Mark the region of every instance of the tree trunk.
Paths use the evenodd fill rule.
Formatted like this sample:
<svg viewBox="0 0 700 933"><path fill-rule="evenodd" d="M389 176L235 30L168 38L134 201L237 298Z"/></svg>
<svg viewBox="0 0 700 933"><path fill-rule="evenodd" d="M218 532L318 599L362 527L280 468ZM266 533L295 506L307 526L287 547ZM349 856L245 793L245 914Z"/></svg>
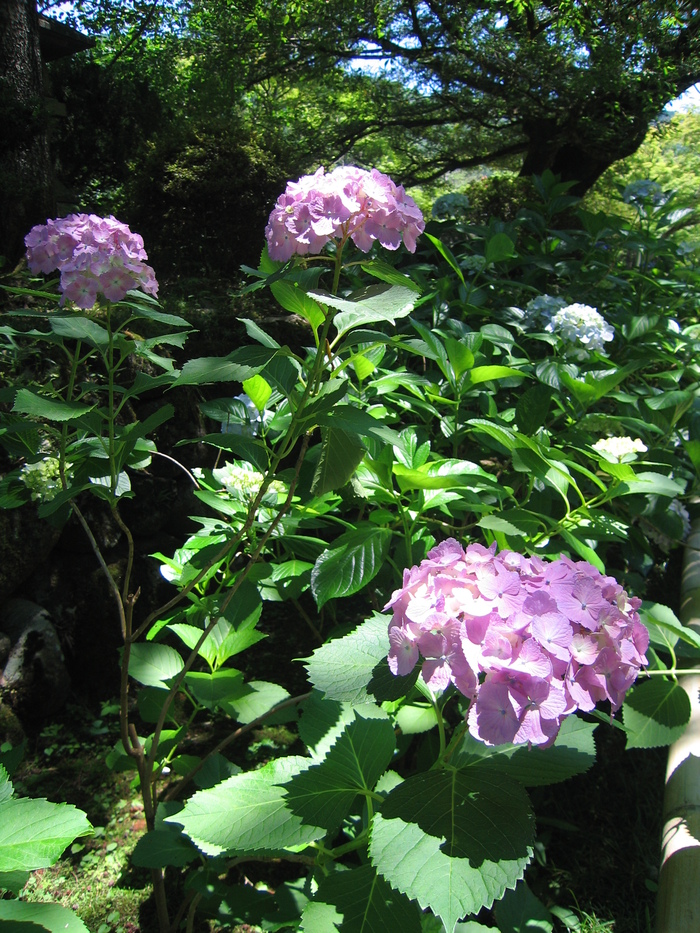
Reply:
<svg viewBox="0 0 700 933"><path fill-rule="evenodd" d="M0 0L0 124L4 128L0 143L0 254L12 265L21 257L24 249L23 238L34 224L43 223L53 212L53 198L47 120L43 105L42 70L36 0Z"/></svg>

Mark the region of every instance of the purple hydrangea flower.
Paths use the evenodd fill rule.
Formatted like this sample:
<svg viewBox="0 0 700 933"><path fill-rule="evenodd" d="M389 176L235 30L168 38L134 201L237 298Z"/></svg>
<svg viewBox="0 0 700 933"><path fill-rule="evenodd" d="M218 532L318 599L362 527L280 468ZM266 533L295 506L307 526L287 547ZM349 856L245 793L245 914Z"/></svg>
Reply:
<svg viewBox="0 0 700 933"><path fill-rule="evenodd" d="M92 308L100 294L110 301L121 301L131 289L140 289L155 296L158 290L154 270L144 262L147 257L142 238L112 216L104 218L91 214L72 214L62 218L48 220L46 224L34 226L25 239L29 267L31 272L48 274L56 270L60 272L61 280L62 303L68 300L85 309Z"/></svg>
<svg viewBox="0 0 700 933"><path fill-rule="evenodd" d="M425 225L421 211L402 186L396 186L388 176L375 169L368 171L352 166L338 167L327 174L322 166L312 175L302 176L297 182L289 182L285 191L278 199L270 215L266 231L269 255L273 260L287 261L294 255L318 254L329 241L351 239L362 252L369 252L375 240L388 249L395 250L403 243L410 252L415 252L417 237L423 232Z"/></svg>
<svg viewBox="0 0 700 933"><path fill-rule="evenodd" d="M393 612L389 628L389 667L394 674L407 675L420 661L422 678L433 690L441 691L451 684L471 701L467 717L470 733L490 746L507 742L549 745L554 741L564 718L578 709L589 711L600 701L609 700L613 710L618 709L646 659L649 636L637 613L641 600L630 597L612 577L603 575L589 563L562 558L552 562L473 544L465 549L452 538L436 546L420 564L404 571L403 586L394 592L386 608Z"/></svg>

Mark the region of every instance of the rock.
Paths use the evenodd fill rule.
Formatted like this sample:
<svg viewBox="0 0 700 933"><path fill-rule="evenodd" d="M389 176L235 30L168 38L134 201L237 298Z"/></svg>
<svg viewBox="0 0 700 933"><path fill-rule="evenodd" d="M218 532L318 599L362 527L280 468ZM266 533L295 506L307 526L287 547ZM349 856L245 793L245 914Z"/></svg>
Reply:
<svg viewBox="0 0 700 933"><path fill-rule="evenodd" d="M53 714L66 703L70 687L70 681L58 636L47 611L37 604L25 599L11 599L3 606L0 618L0 630L10 639L11 647L0 678L0 687L4 699L23 716L33 719L41 719Z"/></svg>

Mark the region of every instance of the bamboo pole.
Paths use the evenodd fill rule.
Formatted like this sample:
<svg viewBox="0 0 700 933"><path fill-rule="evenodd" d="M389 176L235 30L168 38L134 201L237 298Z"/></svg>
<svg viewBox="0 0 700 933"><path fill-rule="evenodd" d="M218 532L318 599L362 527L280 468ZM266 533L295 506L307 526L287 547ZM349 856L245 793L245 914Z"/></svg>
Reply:
<svg viewBox="0 0 700 933"><path fill-rule="evenodd" d="M685 732L669 749L663 809L662 849L656 912L656 933L700 933L700 674L688 674L678 680L688 694L691 705L691 719ZM686 545L682 578L680 618L683 623L700 633L700 518L693 522Z"/></svg>

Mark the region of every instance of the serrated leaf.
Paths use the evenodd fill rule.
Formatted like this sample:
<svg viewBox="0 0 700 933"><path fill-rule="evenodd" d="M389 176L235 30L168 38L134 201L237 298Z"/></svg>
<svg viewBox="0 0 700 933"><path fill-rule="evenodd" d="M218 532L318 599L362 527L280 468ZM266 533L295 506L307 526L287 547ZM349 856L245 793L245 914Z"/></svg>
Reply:
<svg viewBox="0 0 700 933"><path fill-rule="evenodd" d="M52 331L61 337L83 341L96 348L106 347L109 342L109 333L103 326L96 321L75 314L70 316L50 315L49 320Z"/></svg>
<svg viewBox="0 0 700 933"><path fill-rule="evenodd" d="M0 922L2 926L3 933L33 933L37 930L47 930L52 933L91 933L76 914L68 908L55 904L29 903L17 900L0 900Z"/></svg>
<svg viewBox="0 0 700 933"><path fill-rule="evenodd" d="M406 317L413 310L417 297L414 290L399 285L382 285L380 286L370 286L352 296L352 299L343 299L321 292L309 291L309 295L323 304L339 311L335 316L333 322L338 331L339 336L352 328L382 321L393 323L398 318Z"/></svg>
<svg viewBox="0 0 700 933"><path fill-rule="evenodd" d="M418 675L418 670L407 677L395 677L388 668L387 657L389 649L388 626L391 616L376 613L346 636L332 640L316 650L308 660L306 666L310 682L329 699L352 704L357 704L401 698L410 690Z"/></svg>
<svg viewBox="0 0 700 933"><path fill-rule="evenodd" d="M333 928L326 925L331 921L339 933L377 933L381 931L400 931L404 933L420 933L421 925L417 906L397 892L368 864L348 871L336 871L322 879L313 900L305 906L300 929L304 933L326 933ZM332 905L333 913L318 909L321 905L326 908Z"/></svg>
<svg viewBox="0 0 700 933"><path fill-rule="evenodd" d="M259 770L235 775L215 787L197 792L188 800L183 810L164 822L180 825L191 840L207 855L214 856L224 853L274 853L286 847L307 844L322 838L327 831L322 827L306 824L286 806L284 790L280 785L310 765L310 760L296 755L272 761Z"/></svg>
<svg viewBox="0 0 700 933"><path fill-rule="evenodd" d="M696 648L700 648L700 635L692 629L683 625L670 608L662 604L656 603L643 603L640 612L640 619L649 631L651 643L670 649L675 646L680 639Z"/></svg>
<svg viewBox="0 0 700 933"><path fill-rule="evenodd" d="M322 824L330 832L334 832L351 809L358 793L370 792L391 760L395 747L394 729L387 715L377 706L356 708L354 720L345 727L323 760L292 778L285 786L287 793L286 803L306 823Z"/></svg>
<svg viewBox="0 0 700 933"><path fill-rule="evenodd" d="M92 828L84 812L71 805L51 803L43 799L13 798L0 804L0 871L33 870L50 866L60 857L67 846L77 837L90 833Z"/></svg>
<svg viewBox="0 0 700 933"><path fill-rule="evenodd" d="M185 684L197 701L209 709L221 708L224 703L230 703L249 692L249 688L243 683L243 675L240 671L231 669L222 669L210 673L189 671L185 676Z"/></svg>
<svg viewBox="0 0 700 933"><path fill-rule="evenodd" d="M367 523L356 529L342 535L318 557L311 574L311 589L319 609L330 599L351 595L359 591L377 575L387 557L392 536L391 530L374 526Z"/></svg>
<svg viewBox="0 0 700 933"><path fill-rule="evenodd" d="M301 288L287 281L276 281L269 286L274 297L283 308L293 314L297 314L308 322L316 332L323 322L325 318L323 310L315 300Z"/></svg>
<svg viewBox="0 0 700 933"><path fill-rule="evenodd" d="M147 643L136 643L131 646L128 669L129 675L145 686L163 687L173 677L177 676L184 667L184 663L180 655L175 649L163 644Z"/></svg>
<svg viewBox="0 0 700 933"><path fill-rule="evenodd" d="M447 933L453 933L459 920L467 915L478 912L482 906L489 906L521 878L532 851L529 845L524 855L511 860L482 860L477 864L472 864L469 858L451 857L445 853L444 846L447 840L427 833L415 822L407 822L399 818L387 818L381 813L375 815L370 842L370 858L377 871L395 888L418 902L423 909L429 908L442 919ZM488 836L490 831L488 825L474 828Z"/></svg>
<svg viewBox="0 0 700 933"><path fill-rule="evenodd" d="M64 422L82 417L94 409L96 405L88 406L75 402L69 402L43 397L27 389L18 389L12 411L28 415L36 418L59 422Z"/></svg>
<svg viewBox="0 0 700 933"><path fill-rule="evenodd" d="M684 731L691 716L691 706L689 697L683 687L676 683L656 677L645 682L639 683L630 690L623 705L623 719L627 732L627 748L650 748L672 744Z"/></svg>

